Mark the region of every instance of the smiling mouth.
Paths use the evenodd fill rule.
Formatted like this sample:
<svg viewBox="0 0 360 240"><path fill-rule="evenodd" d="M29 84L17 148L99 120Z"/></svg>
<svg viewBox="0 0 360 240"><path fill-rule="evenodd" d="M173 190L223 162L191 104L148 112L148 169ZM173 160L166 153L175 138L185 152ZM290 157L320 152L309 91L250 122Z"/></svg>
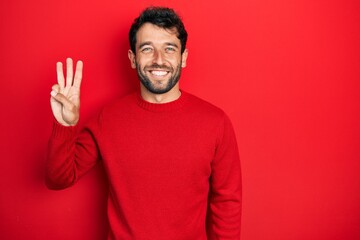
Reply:
<svg viewBox="0 0 360 240"><path fill-rule="evenodd" d="M148 72L154 76L161 77L166 75L170 72L169 71L159 70L151 70Z"/></svg>

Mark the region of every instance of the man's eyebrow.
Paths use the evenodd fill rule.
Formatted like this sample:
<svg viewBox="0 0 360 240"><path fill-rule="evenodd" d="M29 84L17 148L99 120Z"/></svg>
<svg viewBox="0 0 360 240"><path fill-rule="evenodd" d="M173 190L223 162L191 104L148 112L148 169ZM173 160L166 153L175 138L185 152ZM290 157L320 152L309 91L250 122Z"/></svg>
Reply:
<svg viewBox="0 0 360 240"><path fill-rule="evenodd" d="M176 43L169 42L164 43L169 46L172 46L176 48L180 48L179 47Z"/></svg>
<svg viewBox="0 0 360 240"><path fill-rule="evenodd" d="M151 45L153 44L149 41L145 42L144 42L139 45L139 49L146 45Z"/></svg>
<svg viewBox="0 0 360 240"><path fill-rule="evenodd" d="M147 41L139 44L139 49L140 49L144 46L148 45L152 45L152 42L151 41ZM168 46L172 46L176 48L180 48L179 47L176 43L170 42L165 42L164 44Z"/></svg>

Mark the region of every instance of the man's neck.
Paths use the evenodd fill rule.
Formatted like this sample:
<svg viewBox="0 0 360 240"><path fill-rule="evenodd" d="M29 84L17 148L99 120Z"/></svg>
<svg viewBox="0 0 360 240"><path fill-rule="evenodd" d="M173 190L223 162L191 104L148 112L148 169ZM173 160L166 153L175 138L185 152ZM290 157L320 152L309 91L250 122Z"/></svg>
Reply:
<svg viewBox="0 0 360 240"><path fill-rule="evenodd" d="M152 93L145 88L145 87L141 85L140 87L141 93L142 98L146 101L152 103L161 104L171 102L176 100L181 96L181 92L178 86L179 85L174 86L170 91L162 94L156 94Z"/></svg>

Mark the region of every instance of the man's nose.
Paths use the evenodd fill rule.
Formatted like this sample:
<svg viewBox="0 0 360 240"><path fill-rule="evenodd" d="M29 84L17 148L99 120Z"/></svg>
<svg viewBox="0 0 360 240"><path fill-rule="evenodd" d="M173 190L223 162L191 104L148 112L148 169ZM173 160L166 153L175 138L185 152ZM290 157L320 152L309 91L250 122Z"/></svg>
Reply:
<svg viewBox="0 0 360 240"><path fill-rule="evenodd" d="M161 51L157 50L154 51L153 62L159 64L157 65L162 65L164 62L164 57Z"/></svg>

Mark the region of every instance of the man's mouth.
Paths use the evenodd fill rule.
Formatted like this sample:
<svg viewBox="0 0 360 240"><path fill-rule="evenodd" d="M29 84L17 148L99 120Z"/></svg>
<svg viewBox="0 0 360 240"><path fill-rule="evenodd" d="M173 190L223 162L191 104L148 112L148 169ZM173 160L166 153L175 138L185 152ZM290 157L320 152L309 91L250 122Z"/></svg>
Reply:
<svg viewBox="0 0 360 240"><path fill-rule="evenodd" d="M149 72L153 75L159 77L167 75L169 72L170 71L158 70L150 70Z"/></svg>

